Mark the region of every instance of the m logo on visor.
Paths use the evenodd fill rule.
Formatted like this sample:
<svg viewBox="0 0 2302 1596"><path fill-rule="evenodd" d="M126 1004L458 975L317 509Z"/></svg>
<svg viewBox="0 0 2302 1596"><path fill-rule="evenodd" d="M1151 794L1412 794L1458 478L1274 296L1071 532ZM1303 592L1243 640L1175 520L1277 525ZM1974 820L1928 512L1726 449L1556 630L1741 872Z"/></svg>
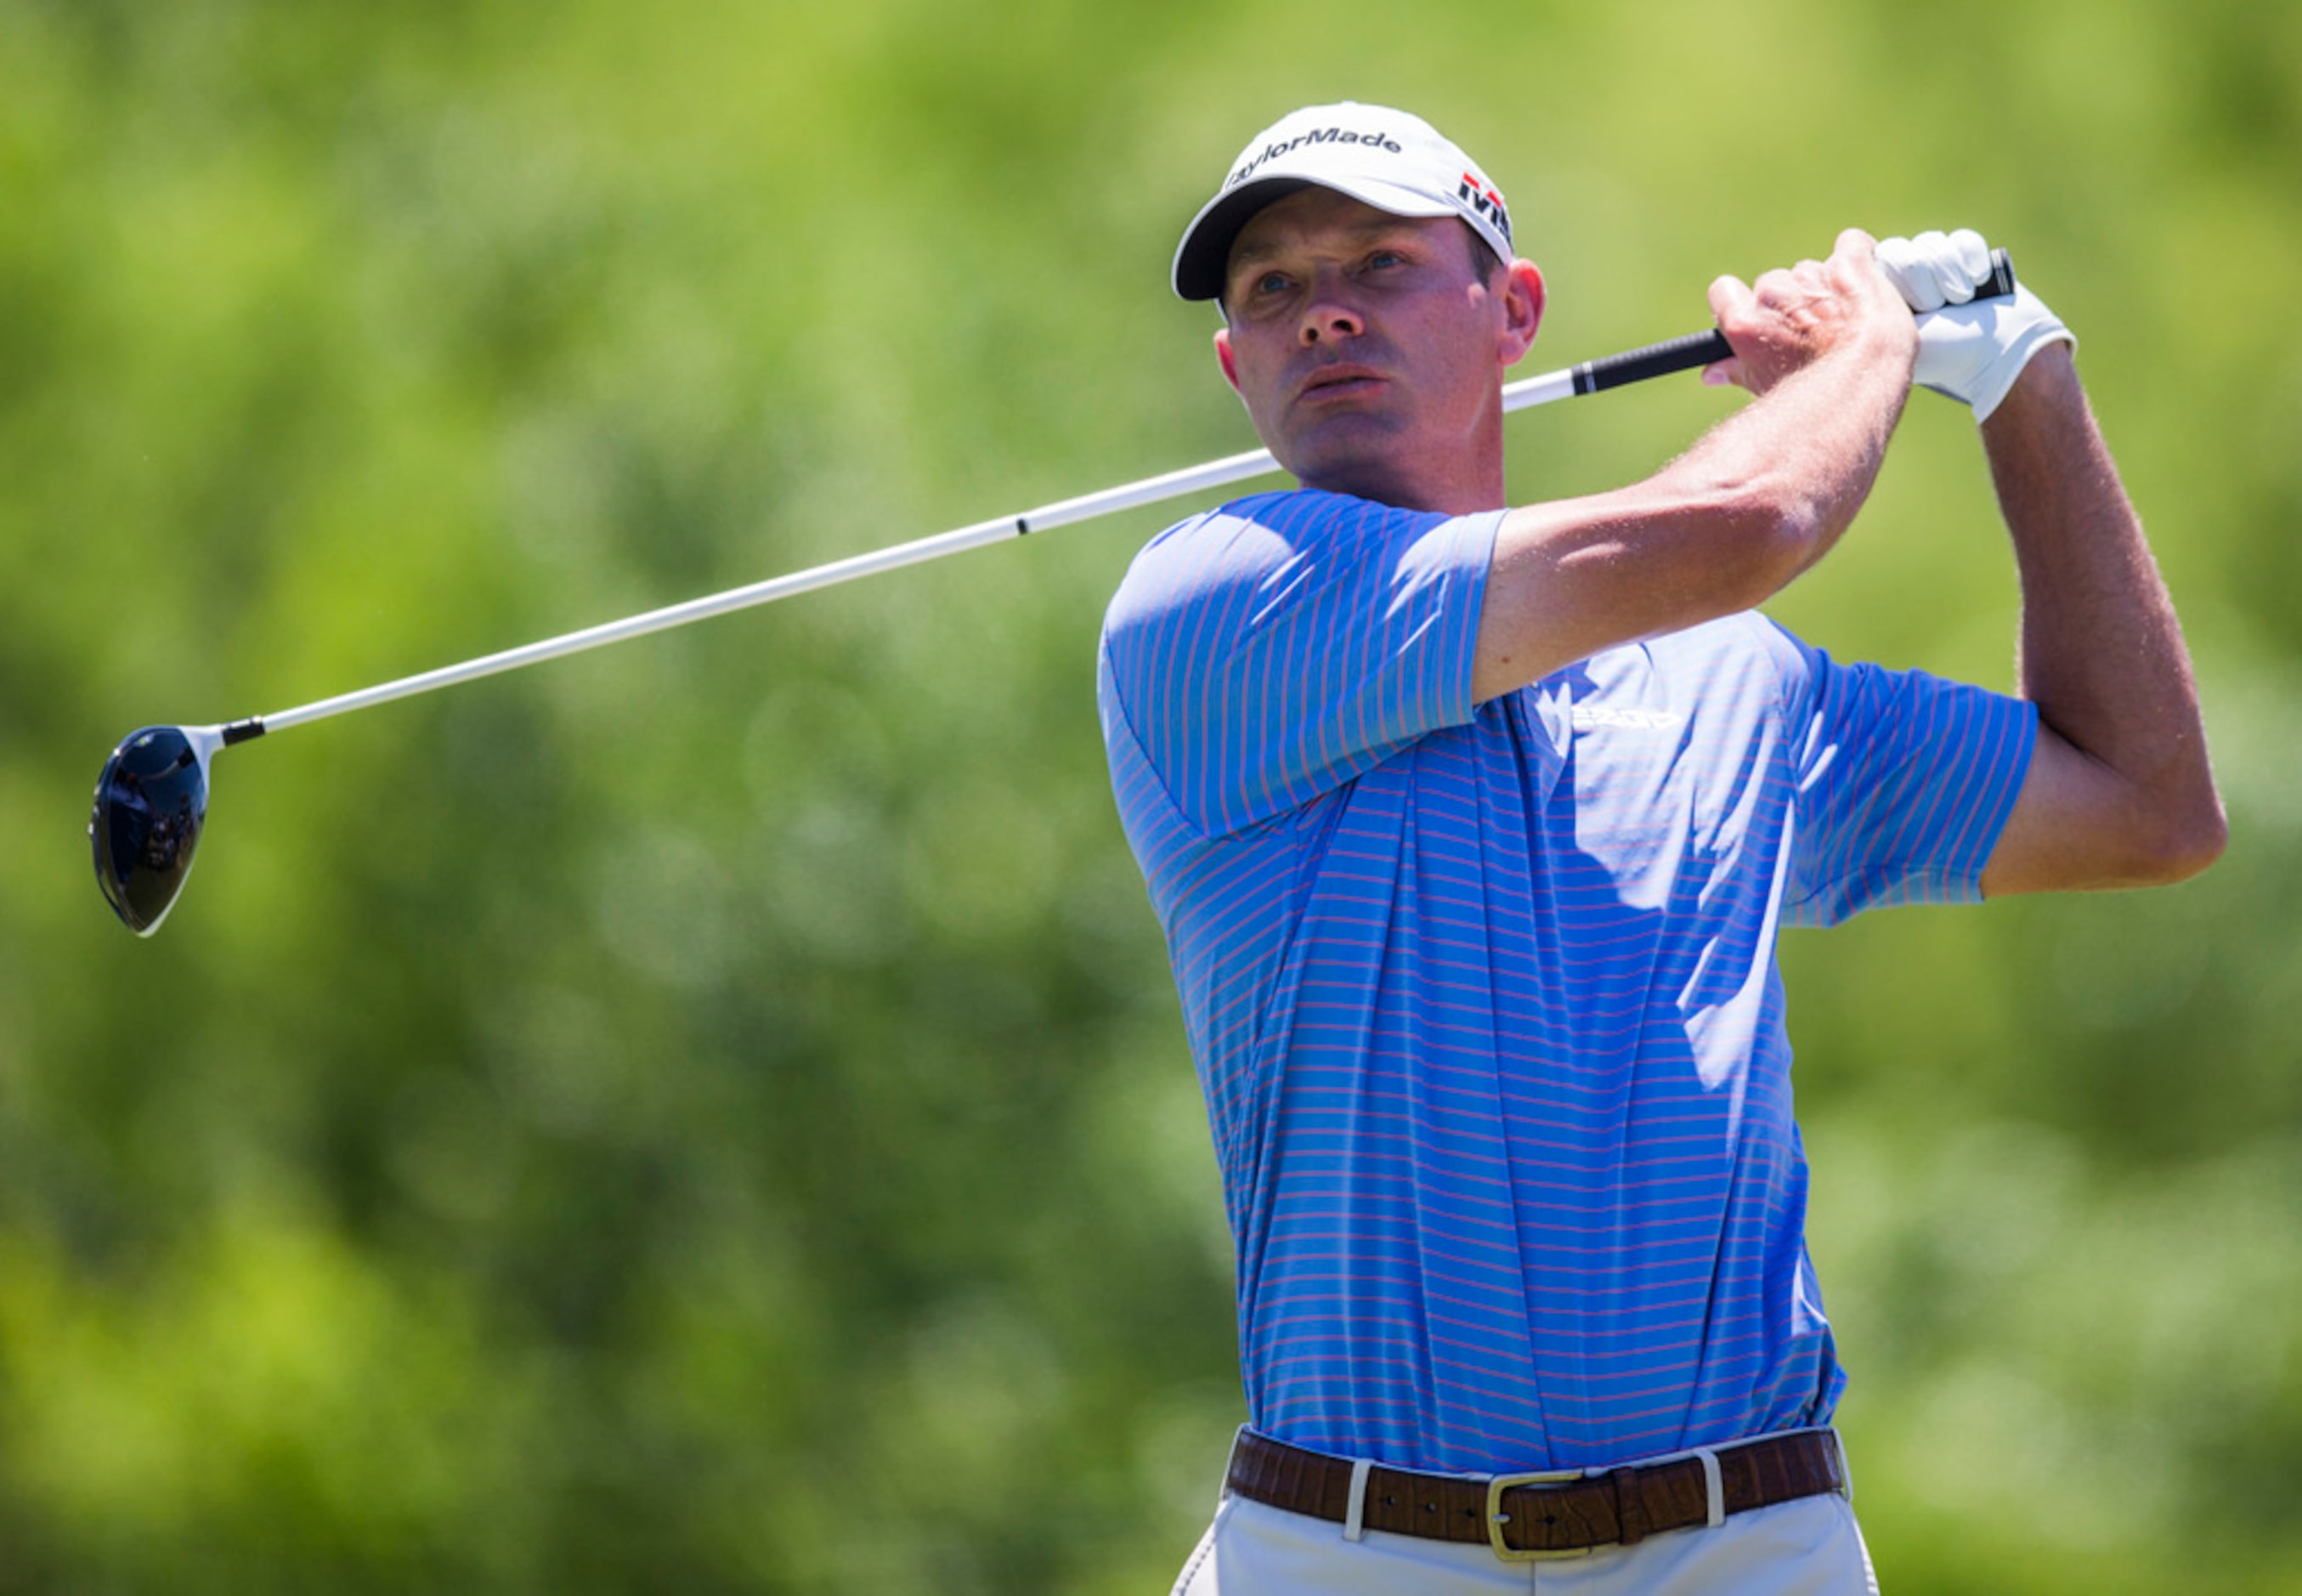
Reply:
<svg viewBox="0 0 2302 1596"><path fill-rule="evenodd" d="M1465 172L1459 182L1458 198L1477 215L1490 219L1507 240L1512 239L1512 230L1503 199L1500 193L1471 173Z"/></svg>

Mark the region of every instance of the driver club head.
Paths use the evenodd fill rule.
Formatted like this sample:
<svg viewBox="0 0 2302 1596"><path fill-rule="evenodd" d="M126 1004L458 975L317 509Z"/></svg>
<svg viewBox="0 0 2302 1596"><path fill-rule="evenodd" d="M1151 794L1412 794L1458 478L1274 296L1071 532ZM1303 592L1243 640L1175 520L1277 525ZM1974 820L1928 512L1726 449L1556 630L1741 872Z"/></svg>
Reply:
<svg viewBox="0 0 2302 1596"><path fill-rule="evenodd" d="M157 930L174 903L192 864L208 803L208 764L223 743L221 728L157 726L139 729L122 741L105 763L96 787L89 830L98 885L119 918L140 937Z"/></svg>

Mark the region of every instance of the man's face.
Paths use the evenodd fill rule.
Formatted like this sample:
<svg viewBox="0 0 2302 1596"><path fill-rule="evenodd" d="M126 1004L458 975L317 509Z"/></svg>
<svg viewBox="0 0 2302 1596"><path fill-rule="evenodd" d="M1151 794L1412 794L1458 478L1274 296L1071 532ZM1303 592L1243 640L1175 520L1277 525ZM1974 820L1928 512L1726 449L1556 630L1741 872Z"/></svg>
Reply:
<svg viewBox="0 0 2302 1596"><path fill-rule="evenodd" d="M1524 261L1502 269L1457 219L1397 217L1326 189L1303 189L1260 211L1239 233L1231 250L1222 303L1228 324L1215 338L1223 369L1279 462L1307 484L1399 504L1454 511L1500 505L1500 374L1531 343L1541 310L1541 279Z"/></svg>

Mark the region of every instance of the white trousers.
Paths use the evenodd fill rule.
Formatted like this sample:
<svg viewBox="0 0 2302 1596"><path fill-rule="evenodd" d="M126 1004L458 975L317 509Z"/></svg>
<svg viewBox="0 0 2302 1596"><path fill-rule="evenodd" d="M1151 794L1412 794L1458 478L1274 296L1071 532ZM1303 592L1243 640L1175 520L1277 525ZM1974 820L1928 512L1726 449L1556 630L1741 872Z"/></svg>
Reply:
<svg viewBox="0 0 2302 1596"><path fill-rule="evenodd" d="M1718 1525L1654 1534L1633 1547L1608 1547L1581 1558L1504 1563L1489 1549L1370 1531L1357 1542L1347 1541L1340 1525L1228 1495L1173 1588L1173 1596L1875 1596L1878 1589L1858 1525L1846 1498L1832 1492L1732 1516Z"/></svg>

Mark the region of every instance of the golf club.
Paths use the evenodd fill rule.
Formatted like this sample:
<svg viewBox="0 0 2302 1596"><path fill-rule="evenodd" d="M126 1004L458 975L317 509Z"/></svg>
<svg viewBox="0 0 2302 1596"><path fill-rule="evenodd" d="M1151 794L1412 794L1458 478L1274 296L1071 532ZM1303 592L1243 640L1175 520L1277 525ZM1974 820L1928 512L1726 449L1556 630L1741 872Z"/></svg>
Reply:
<svg viewBox="0 0 2302 1596"><path fill-rule="evenodd" d="M140 937L157 931L181 892L206 824L209 765L221 749L277 731L1010 539L1239 482L1278 468L1269 450L1256 449L870 552L274 713L209 727L151 726L130 734L111 754L97 783L89 832L100 888L120 919ZM1733 357L1724 335L1713 329L1509 383L1501 390L1505 410L1513 411L1706 365ZM1992 254L1993 274L1975 297L1992 298L2012 294L2015 274L2005 250Z"/></svg>

